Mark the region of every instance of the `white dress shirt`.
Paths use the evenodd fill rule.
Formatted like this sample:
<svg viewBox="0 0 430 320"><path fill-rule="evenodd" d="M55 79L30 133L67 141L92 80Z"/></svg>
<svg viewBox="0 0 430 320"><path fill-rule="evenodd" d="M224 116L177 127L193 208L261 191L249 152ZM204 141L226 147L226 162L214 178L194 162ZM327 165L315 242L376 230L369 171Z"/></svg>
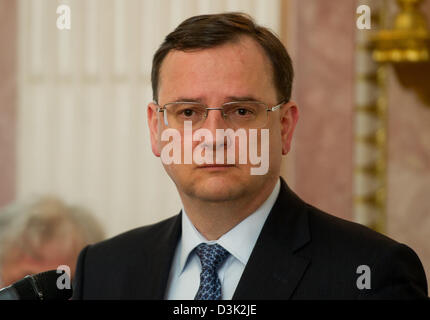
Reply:
<svg viewBox="0 0 430 320"><path fill-rule="evenodd" d="M199 288L200 281L201 265L199 258L193 249L201 243L213 244L217 243L230 252L230 255L218 270L218 274L221 284L222 300L231 300L235 290L257 240L265 221L273 206L278 196L280 188L280 181L279 179L271 194L261 206L254 212L217 240L209 241L201 235L189 219L184 209L182 211L182 232L181 237L176 248L169 277L166 293L166 299L171 300L193 300Z"/></svg>

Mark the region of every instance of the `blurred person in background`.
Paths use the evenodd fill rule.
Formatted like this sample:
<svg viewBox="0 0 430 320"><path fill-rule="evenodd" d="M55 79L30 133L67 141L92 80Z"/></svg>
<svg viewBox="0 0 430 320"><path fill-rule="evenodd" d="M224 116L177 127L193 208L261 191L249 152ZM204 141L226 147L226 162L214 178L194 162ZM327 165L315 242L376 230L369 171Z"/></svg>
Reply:
<svg viewBox="0 0 430 320"><path fill-rule="evenodd" d="M105 236L102 227L89 211L77 206L68 205L58 198L51 196L43 196L29 201L12 203L0 211L0 287L5 287L17 281L30 274L36 274L44 271L56 269L61 265L67 265L70 269L71 277L73 278L77 257L81 249L86 245L103 240Z"/></svg>

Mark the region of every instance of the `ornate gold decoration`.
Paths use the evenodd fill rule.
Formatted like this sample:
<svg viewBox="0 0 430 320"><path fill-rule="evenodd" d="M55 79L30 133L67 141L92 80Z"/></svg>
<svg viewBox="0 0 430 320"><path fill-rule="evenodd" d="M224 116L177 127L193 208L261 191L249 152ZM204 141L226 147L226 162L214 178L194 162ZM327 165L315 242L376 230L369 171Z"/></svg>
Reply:
<svg viewBox="0 0 430 320"><path fill-rule="evenodd" d="M374 48L373 53L374 60L378 62L392 62L396 63L403 62L424 62L430 60L430 33L425 16L420 12L418 7L422 0L397 0L400 10L395 19L393 29L381 30L371 37L371 42Z"/></svg>
<svg viewBox="0 0 430 320"><path fill-rule="evenodd" d="M356 147L355 180L356 180L355 187L354 202L356 221L364 224L377 231L382 233L386 231L386 198L387 128L387 119L386 82L386 65L378 65L375 70L369 69L368 72L367 83L371 85L378 94L377 98L368 104L356 106L356 115L367 115L368 121L377 120L374 124L371 124L372 130L365 134L360 133L360 126L356 122L356 135L355 139ZM360 146L365 147L372 156L363 162L359 161ZM356 85L362 85L358 80ZM359 75L356 80L360 79ZM376 82L372 79L376 78Z"/></svg>
<svg viewBox="0 0 430 320"><path fill-rule="evenodd" d="M357 35L356 50L358 59L356 61L356 96L355 119L355 150L354 155L355 159L354 180L354 216L356 221L382 233L386 232L386 203L387 185L386 181L387 159L387 109L386 86L386 64L378 64L372 59L375 46L367 36L366 31L358 30ZM379 0L372 9L372 21L377 30L385 30L387 3ZM365 0L358 2L365 4Z"/></svg>

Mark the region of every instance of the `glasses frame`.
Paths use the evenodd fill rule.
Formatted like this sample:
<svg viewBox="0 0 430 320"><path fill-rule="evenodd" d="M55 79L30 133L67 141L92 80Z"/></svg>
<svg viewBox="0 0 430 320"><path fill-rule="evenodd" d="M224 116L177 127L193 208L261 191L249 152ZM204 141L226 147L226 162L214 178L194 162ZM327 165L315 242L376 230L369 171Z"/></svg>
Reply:
<svg viewBox="0 0 430 320"><path fill-rule="evenodd" d="M158 105L157 112L164 112L164 117L163 115L165 125L168 127L167 114L165 111L167 105L184 104L184 103L192 105L199 105L205 107L204 121L207 117L210 110L220 110L224 119L227 117L224 111L224 107L232 104L243 103L250 103L261 104L266 107L266 112L273 112L281 108L282 105L286 103L284 99L279 103L272 107L270 107L266 104L262 102L258 101L250 100L245 101L233 101L222 104L221 107L210 107L205 104L197 102L181 101L167 103L162 106L155 102L157 107ZM263 127L268 123L266 119L266 123L259 128Z"/></svg>

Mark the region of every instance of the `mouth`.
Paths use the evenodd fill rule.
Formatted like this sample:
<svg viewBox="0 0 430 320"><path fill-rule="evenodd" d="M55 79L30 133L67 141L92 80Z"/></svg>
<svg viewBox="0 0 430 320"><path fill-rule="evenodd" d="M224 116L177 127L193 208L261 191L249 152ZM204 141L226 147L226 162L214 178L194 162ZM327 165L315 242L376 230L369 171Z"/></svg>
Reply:
<svg viewBox="0 0 430 320"><path fill-rule="evenodd" d="M214 171L221 170L227 170L227 169L235 167L235 165L221 164L206 164L204 165L198 166L197 169L202 169Z"/></svg>

